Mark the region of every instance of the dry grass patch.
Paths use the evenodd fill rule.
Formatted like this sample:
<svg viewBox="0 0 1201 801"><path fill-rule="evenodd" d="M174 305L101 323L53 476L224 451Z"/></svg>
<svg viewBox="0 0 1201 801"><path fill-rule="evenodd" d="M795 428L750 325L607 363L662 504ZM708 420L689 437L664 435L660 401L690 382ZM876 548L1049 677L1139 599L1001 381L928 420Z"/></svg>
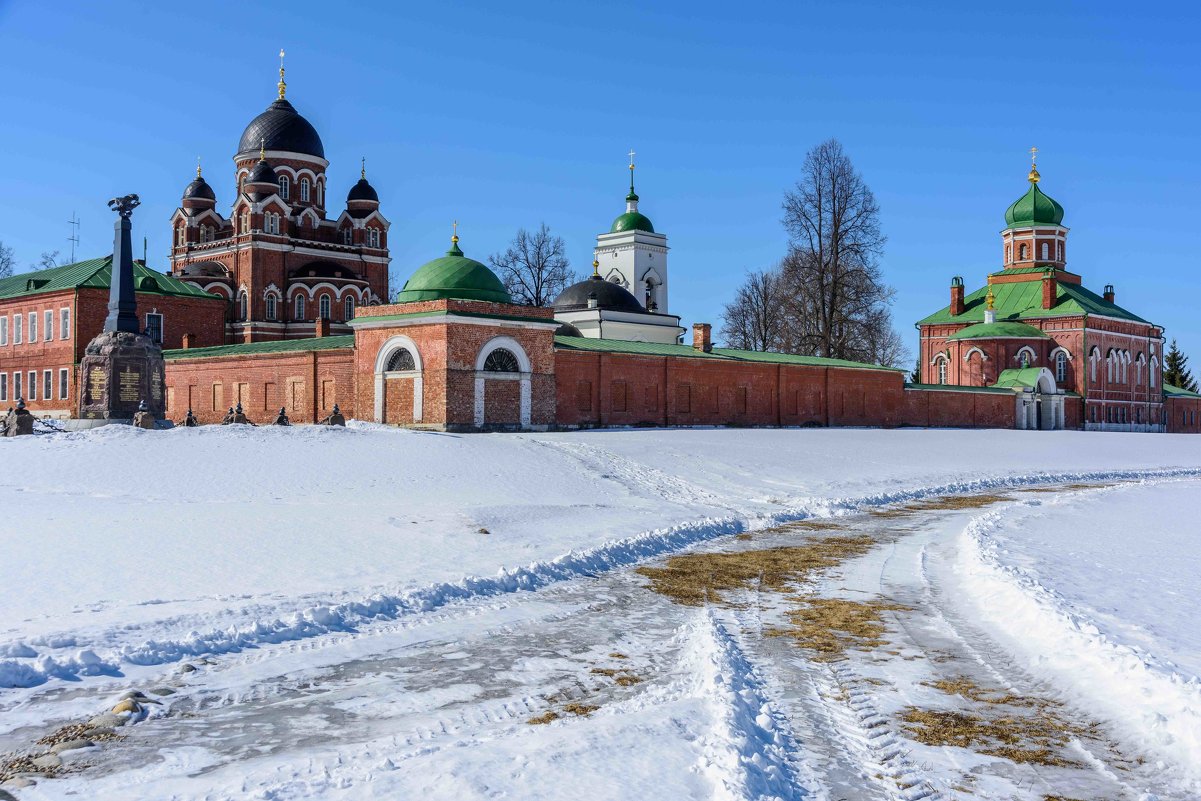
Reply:
<svg viewBox="0 0 1201 801"><path fill-rule="evenodd" d="M1007 693L983 689L970 678L963 676L953 678L946 678L931 682L922 682L927 686L935 688L949 695L957 695L971 701L993 705L1030 706L1052 706L1051 702L1040 702Z"/></svg>
<svg viewBox="0 0 1201 801"><path fill-rule="evenodd" d="M762 589L778 590L785 589L787 584L803 580L812 572L835 566L845 559L863 554L873 546L874 540L867 535L827 537L804 545L731 553L708 553L686 554L669 558L664 567L639 567L636 572L650 579L651 589L683 605L698 606L705 602L724 603L722 593L758 587Z"/></svg>
<svg viewBox="0 0 1201 801"><path fill-rule="evenodd" d="M747 533L736 534L735 539L741 541L748 541L752 539L752 534Z"/></svg>
<svg viewBox="0 0 1201 801"><path fill-rule="evenodd" d="M814 531L842 530L846 527L843 524L831 521L821 520L803 520L788 523L775 530L792 530L796 529Z"/></svg>
<svg viewBox="0 0 1201 801"><path fill-rule="evenodd" d="M625 654L620 652L612 652L607 655L611 658L618 659L626 659L629 657Z"/></svg>
<svg viewBox="0 0 1201 801"><path fill-rule="evenodd" d="M525 723L532 725L541 725L548 724L553 721L559 719L560 715L553 710L550 710L541 715L529 718Z"/></svg>
<svg viewBox="0 0 1201 801"><path fill-rule="evenodd" d="M945 496L917 501L907 504L906 508L915 511L960 510L982 508L1002 501L1009 500L1008 496L992 494L977 494L973 495Z"/></svg>
<svg viewBox="0 0 1201 801"><path fill-rule="evenodd" d="M838 661L849 648L867 650L886 644L883 638L886 628L881 615L887 611L905 611L910 607L882 600L864 602L816 597L803 599L803 606L786 614L792 627L784 629L768 629L766 635L792 638L800 647L815 652L815 661Z"/></svg>
<svg viewBox="0 0 1201 801"><path fill-rule="evenodd" d="M885 509L877 509L869 510L868 514L873 517L887 519L894 519L909 516L915 513L916 509L906 508L887 508Z"/></svg>
<svg viewBox="0 0 1201 801"><path fill-rule="evenodd" d="M569 713L578 716L587 716L601 707L597 705L592 705L577 703L566 704L564 710Z"/></svg>
<svg viewBox="0 0 1201 801"><path fill-rule="evenodd" d="M633 674L627 673L616 677L615 681L619 686L626 687L632 686L636 684L641 683L644 679Z"/></svg>
<svg viewBox="0 0 1201 801"><path fill-rule="evenodd" d="M910 706L902 715L907 734L919 742L934 746L952 746L970 749L982 754L1008 759L1013 762L1054 766L1075 766L1079 764L1061 756L1060 752L1074 736L1084 733L1052 712L1045 708L1027 716L998 716L988 717L956 711L925 710Z"/></svg>

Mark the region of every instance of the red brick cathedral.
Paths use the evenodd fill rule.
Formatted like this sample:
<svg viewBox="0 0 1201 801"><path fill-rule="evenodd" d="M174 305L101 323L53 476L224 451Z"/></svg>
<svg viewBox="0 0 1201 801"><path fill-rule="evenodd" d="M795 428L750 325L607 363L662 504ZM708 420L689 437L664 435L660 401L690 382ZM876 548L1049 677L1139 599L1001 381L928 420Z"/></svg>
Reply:
<svg viewBox="0 0 1201 801"><path fill-rule="evenodd" d="M346 196L346 208L333 217L327 215L327 162L320 135L286 98L284 70L281 65L277 99L245 127L233 158L235 169L232 209L227 219L217 209L216 193L197 168L196 177L185 188L180 208L174 213L170 275L229 301L223 342L238 343L313 337L323 319L334 333L350 333L348 325L359 307L380 303L388 299L388 222L380 212L379 196L366 178L365 166Z"/></svg>
<svg viewBox="0 0 1201 801"><path fill-rule="evenodd" d="M1025 389L1017 411L1019 428L1078 428L1150 431L1165 427L1165 389L1162 385L1162 328L1116 304L1114 286L1106 285L1101 295L1084 288L1080 275L1066 269L1068 228L1063 225L1064 207L1041 191L1038 168L1032 163L1027 192L1006 209L1002 243L1002 269L987 275L987 284L966 297L962 277L952 278L949 305L919 322L921 379L928 384Z"/></svg>
<svg viewBox="0 0 1201 801"><path fill-rule="evenodd" d="M169 271L134 265L138 323L166 350L166 414L177 421L190 411L203 423L218 422L237 405L252 422L268 423L282 410L295 422L317 422L338 406L345 416L379 423L446 430L702 425L777 426L938 426L1201 432L1201 395L1162 385L1162 328L1115 304L1112 286L1099 295L1085 289L1078 274L1068 271L1063 207L1041 191L1036 168L1029 173L1030 187L1005 213L1001 269L990 274L985 286L967 295L961 277L952 279L950 305L920 321L921 383L908 383L903 370L839 360L723 348L712 343L708 324L694 324L692 343L684 343L678 316L668 313L668 236L653 226L634 190L632 151L624 210L597 235L591 276L566 289L549 309L516 305L494 272L462 251L456 234L448 251L417 268L393 298L388 282L388 223L363 168L336 217L328 214L328 165L318 131L288 102L282 66L276 99L247 125L236 148L228 218L218 211L217 194L198 170L173 218ZM110 256L0 280L0 402L7 408L22 399L38 416L73 417L79 410L79 367L87 343L102 329L112 268Z"/></svg>

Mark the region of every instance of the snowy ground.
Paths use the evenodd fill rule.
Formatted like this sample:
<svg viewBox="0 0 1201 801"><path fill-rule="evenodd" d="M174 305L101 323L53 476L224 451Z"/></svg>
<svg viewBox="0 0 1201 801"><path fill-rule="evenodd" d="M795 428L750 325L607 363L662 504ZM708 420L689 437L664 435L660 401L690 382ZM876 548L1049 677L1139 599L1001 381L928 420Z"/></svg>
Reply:
<svg viewBox="0 0 1201 801"><path fill-rule="evenodd" d="M1195 508L1201 452L1197 438L1069 432L810 430L613 431L570 434L454 436L362 427L347 430L208 428L155 433L123 428L0 441L0 458L13 468L0 475L0 751L39 751L32 742L60 725L89 719L126 690L170 689L122 741L65 754L67 772L15 792L46 799L77 792L140 798L475 797L568 798L1110 798L1190 798L1201 792L1200 639L1190 618L1199 586ZM889 643L824 664L786 640L762 633L785 619L789 597L696 608L654 594L631 568L685 550L724 551L811 540L821 532L777 529L782 522L834 517L879 543L813 585L823 597L885 597L906 608L887 614ZM917 743L899 719L910 707L972 706L930 687L932 680L961 677L1054 707L1082 733L1062 748L1073 767L1014 764L964 748ZM1013 489L984 509L906 510L896 518L863 513L922 497ZM561 717L543 726L526 723L550 710ZM1100 489L1067 485L1120 482Z"/></svg>

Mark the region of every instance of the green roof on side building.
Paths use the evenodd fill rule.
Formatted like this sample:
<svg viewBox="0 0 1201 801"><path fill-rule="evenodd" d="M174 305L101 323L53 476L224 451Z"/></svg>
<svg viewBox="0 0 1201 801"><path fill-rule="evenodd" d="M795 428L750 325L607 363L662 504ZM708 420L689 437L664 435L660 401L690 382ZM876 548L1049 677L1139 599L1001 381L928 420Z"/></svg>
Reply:
<svg viewBox="0 0 1201 801"><path fill-rule="evenodd" d="M1201 398L1201 393L1192 391L1173 385L1164 383L1163 390L1165 396L1181 397L1188 398Z"/></svg>
<svg viewBox="0 0 1201 801"><path fill-rule="evenodd" d="M164 350L163 355L167 361L208 358L320 351L342 349L352 349L355 345L353 335L338 335L325 337L268 341L196 348Z"/></svg>
<svg viewBox="0 0 1201 801"><path fill-rule="evenodd" d="M1033 367L1013 368L1004 370L999 374L997 382L992 386L1006 388L1029 387L1036 387L1043 368Z"/></svg>
<svg viewBox="0 0 1201 801"><path fill-rule="evenodd" d="M971 325L952 334L947 340L979 339L992 338L1027 338L1046 339L1050 337L1041 330L1028 324L1014 321L1001 321L993 323L980 323Z"/></svg>
<svg viewBox="0 0 1201 801"><path fill-rule="evenodd" d="M567 350L620 353L639 355L668 356L736 361L744 361L855 369L883 370L893 372L906 372L898 369L845 360L809 356L714 347L709 353L684 344L654 343L624 340L566 336L555 336L555 347Z"/></svg>
<svg viewBox="0 0 1201 801"><path fill-rule="evenodd" d="M111 280L112 255L47 269L17 274L0 280L0 299L28 296L64 290L84 288L109 289ZM168 275L149 269L140 262L135 262L133 267L135 292L142 293L223 301L224 300Z"/></svg>

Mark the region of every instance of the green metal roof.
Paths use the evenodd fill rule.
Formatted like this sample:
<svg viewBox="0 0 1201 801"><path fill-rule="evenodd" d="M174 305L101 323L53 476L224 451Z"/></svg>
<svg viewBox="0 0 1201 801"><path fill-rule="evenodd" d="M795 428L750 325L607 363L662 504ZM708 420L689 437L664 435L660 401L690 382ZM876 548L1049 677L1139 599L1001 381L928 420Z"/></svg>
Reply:
<svg viewBox="0 0 1201 801"><path fill-rule="evenodd" d="M897 372L909 372L894 368L840 359L771 352L754 351L725 348L714 348L713 353L741 360L775 363L825 367L840 367L844 368L886 370Z"/></svg>
<svg viewBox="0 0 1201 801"><path fill-rule="evenodd" d="M1164 396L1171 396L1193 398L1201 398L1201 394L1174 385L1166 384L1163 385Z"/></svg>
<svg viewBox="0 0 1201 801"><path fill-rule="evenodd" d="M8 298L81 288L110 289L113 256L109 255L54 268L18 274L0 280L0 298ZM135 291L139 293L200 298L225 302L222 299L168 275L151 270L139 262L135 262L133 267Z"/></svg>
<svg viewBox="0 0 1201 801"><path fill-rule="evenodd" d="M610 233L614 233L626 231L638 230L650 233L654 233L654 229L650 219L638 211L629 211L618 216L614 221L611 227Z"/></svg>
<svg viewBox="0 0 1201 801"><path fill-rule="evenodd" d="M259 342L197 348L164 350L163 355L166 360L179 360L278 353L318 351L354 348L354 335L340 335L324 337L286 340L270 342Z"/></svg>
<svg viewBox="0 0 1201 801"><path fill-rule="evenodd" d="M1010 228L1040 225L1060 225L1064 215L1064 209L1060 204L1040 190L1037 184L1032 180L1029 190L1024 195L1009 206L1005 213L1006 226Z"/></svg>
<svg viewBox="0 0 1201 801"><path fill-rule="evenodd" d="M1032 367L1007 369L1000 373L994 387L1036 387L1042 368Z"/></svg>
<svg viewBox="0 0 1201 801"><path fill-rule="evenodd" d="M952 334L947 340L996 338L1003 337L1018 338L1037 338L1046 339L1050 337L1036 327L1023 323L1011 321L1002 321L993 323L982 323L971 325Z"/></svg>
<svg viewBox="0 0 1201 801"><path fill-rule="evenodd" d="M456 241L445 256L433 260L420 267L408 280L396 298L396 303L453 298L512 304L512 298L498 277L484 264L464 256Z"/></svg>
<svg viewBox="0 0 1201 801"><path fill-rule="evenodd" d="M983 387L967 385L933 384L916 383L906 382L905 389L909 389L935 391L947 391L966 392L989 393L995 394L999 393L1012 395L1012 390L1004 388L995 387Z"/></svg>
<svg viewBox="0 0 1201 801"><path fill-rule="evenodd" d="M1081 314L1094 314L1150 324L1145 320L1077 284L1057 282L1056 304L1050 309L1042 309L1042 280L993 283L997 321L1052 317ZM986 285L965 298L965 312L957 316L951 315L949 305L919 321L918 325L946 323L962 323L966 324L984 322Z"/></svg>
<svg viewBox="0 0 1201 801"><path fill-rule="evenodd" d="M543 323L550 325L558 325L553 318L507 315L496 315L479 312L466 311L457 309L447 310L436 309L422 312L410 312L386 315L367 315L359 316L347 323L352 327L378 321L396 321L422 318L455 317L467 317L489 319L515 320L519 321Z"/></svg>
<svg viewBox="0 0 1201 801"><path fill-rule="evenodd" d="M698 350L689 345L640 342L624 340L566 336L559 335L554 338L556 347L568 350L621 353L641 355L668 356L801 365L883 370L894 372L905 372L896 369L852 361L799 355L720 348L714 348L709 352Z"/></svg>
<svg viewBox="0 0 1201 801"><path fill-rule="evenodd" d="M672 356L713 359L726 358L714 353L708 353L696 349L689 345L640 342L624 340L566 336L556 335L554 339L556 347L569 350L623 353L643 355Z"/></svg>

